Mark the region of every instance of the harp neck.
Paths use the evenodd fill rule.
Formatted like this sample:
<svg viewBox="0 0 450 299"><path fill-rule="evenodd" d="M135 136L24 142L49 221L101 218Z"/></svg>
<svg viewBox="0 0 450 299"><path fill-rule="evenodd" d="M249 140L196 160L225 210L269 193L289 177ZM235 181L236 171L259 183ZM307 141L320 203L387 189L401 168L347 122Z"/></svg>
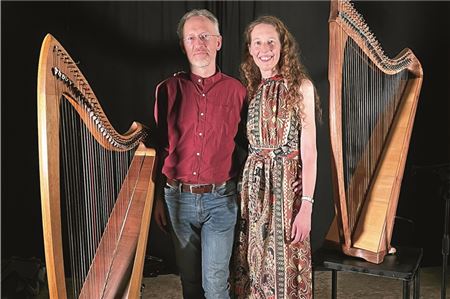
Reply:
<svg viewBox="0 0 450 299"><path fill-rule="evenodd" d="M342 32L335 38L342 39L343 43L348 37L352 38L375 65L386 74L394 75L406 69L412 74L417 77L423 77L423 71L420 62L411 50L407 48L401 51L398 55L393 58L388 57L376 37L371 31L368 25L361 14L355 8L353 3L348 0L332 0L331 5L329 21L331 31L331 24L336 23Z"/></svg>

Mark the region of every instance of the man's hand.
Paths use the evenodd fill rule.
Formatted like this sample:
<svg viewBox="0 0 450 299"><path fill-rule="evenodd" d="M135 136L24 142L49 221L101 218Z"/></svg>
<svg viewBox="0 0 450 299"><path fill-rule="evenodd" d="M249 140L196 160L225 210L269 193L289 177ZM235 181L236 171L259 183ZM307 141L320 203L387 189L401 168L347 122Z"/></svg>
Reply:
<svg viewBox="0 0 450 299"><path fill-rule="evenodd" d="M165 214L165 210L164 203L162 199L156 199L156 202L154 208L154 215L155 221L160 229L165 233L167 233L166 227L167 225L167 219Z"/></svg>

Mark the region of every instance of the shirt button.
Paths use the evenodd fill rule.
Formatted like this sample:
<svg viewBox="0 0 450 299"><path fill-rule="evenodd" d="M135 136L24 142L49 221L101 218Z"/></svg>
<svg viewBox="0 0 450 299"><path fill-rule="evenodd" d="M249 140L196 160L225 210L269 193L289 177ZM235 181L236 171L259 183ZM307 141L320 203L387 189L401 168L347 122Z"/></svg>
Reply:
<svg viewBox="0 0 450 299"><path fill-rule="evenodd" d="M202 96L205 97L205 94L203 92Z"/></svg>
<svg viewBox="0 0 450 299"><path fill-rule="evenodd" d="M201 81L201 79L198 79L199 84Z"/></svg>
<svg viewBox="0 0 450 299"><path fill-rule="evenodd" d="M197 175L197 172L193 172L193 175Z"/></svg>
<svg viewBox="0 0 450 299"><path fill-rule="evenodd" d="M195 154L198 156L200 156L200 153L198 152Z"/></svg>
<svg viewBox="0 0 450 299"><path fill-rule="evenodd" d="M204 116L204 113L202 112L199 114L202 116Z"/></svg>
<svg viewBox="0 0 450 299"><path fill-rule="evenodd" d="M199 134L199 136L202 136L203 135L201 131Z"/></svg>

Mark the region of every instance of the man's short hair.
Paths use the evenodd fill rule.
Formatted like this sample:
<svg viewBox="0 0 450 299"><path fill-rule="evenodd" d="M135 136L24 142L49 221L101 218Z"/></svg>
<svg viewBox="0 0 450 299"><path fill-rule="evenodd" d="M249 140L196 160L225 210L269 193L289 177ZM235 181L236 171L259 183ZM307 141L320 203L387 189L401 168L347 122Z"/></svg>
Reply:
<svg viewBox="0 0 450 299"><path fill-rule="evenodd" d="M183 38L183 31L184 25L187 20L192 17L198 16L202 16L207 18L213 23L215 28L217 32L217 34L220 34L219 27L219 23L215 15L213 14L209 11L205 9L194 9L184 14L184 15L180 20L178 24L177 31L178 36L181 41Z"/></svg>

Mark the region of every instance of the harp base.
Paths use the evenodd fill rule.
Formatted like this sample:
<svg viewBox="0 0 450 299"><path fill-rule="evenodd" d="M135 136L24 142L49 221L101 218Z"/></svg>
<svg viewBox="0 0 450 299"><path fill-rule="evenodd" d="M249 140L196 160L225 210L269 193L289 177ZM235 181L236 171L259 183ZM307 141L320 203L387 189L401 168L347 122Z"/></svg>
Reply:
<svg viewBox="0 0 450 299"><path fill-rule="evenodd" d="M346 255L361 258L369 262L373 263L378 264L382 263L386 254L391 253L395 253L396 249L389 244L383 246L384 249L376 252L366 249L349 246L344 243L342 233L338 230L337 218L335 217L332 223L324 241L324 247L340 251ZM385 249L387 246L387 250Z"/></svg>
<svg viewBox="0 0 450 299"><path fill-rule="evenodd" d="M391 246L389 252L385 250L377 252L373 252L368 250L352 247L347 247L340 243L336 242L332 240L324 240L324 247L340 251L346 255L349 256L361 258L367 261L375 264L379 264L383 262L385 257L389 253L395 253L396 249Z"/></svg>

